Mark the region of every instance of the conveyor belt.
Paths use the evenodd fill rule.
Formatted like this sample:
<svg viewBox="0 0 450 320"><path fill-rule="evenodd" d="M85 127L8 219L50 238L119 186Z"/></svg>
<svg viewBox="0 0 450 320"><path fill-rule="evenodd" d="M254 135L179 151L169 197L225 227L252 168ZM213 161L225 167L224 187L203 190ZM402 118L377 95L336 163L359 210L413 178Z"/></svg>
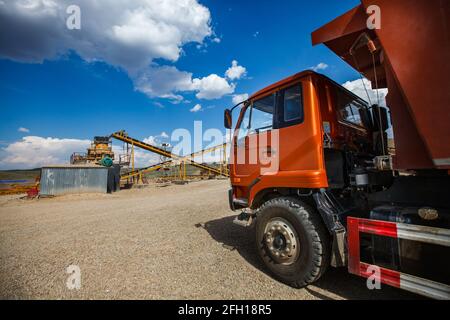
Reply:
<svg viewBox="0 0 450 320"><path fill-rule="evenodd" d="M156 164L143 168L138 169L122 174L121 177L122 180L128 179L139 175L141 174L150 172L155 171L162 168L165 165L172 162L172 160L171 160Z"/></svg>
<svg viewBox="0 0 450 320"><path fill-rule="evenodd" d="M204 150L194 153L188 156L180 156L158 147L154 146L133 138L129 137L127 133L123 131L112 133L111 137L143 149L149 151L153 152L162 156L175 160L180 160L185 162L193 166L221 175L228 177L228 173L223 172L219 169L203 164L196 162L191 159L193 156L207 152L211 152L220 148L224 146L217 146Z"/></svg>

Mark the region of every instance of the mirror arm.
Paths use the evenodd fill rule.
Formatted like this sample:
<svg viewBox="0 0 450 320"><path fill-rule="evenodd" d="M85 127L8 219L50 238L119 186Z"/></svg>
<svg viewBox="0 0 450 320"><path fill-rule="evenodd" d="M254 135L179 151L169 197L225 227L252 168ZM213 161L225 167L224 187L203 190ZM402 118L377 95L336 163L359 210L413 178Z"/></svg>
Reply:
<svg viewBox="0 0 450 320"><path fill-rule="evenodd" d="M246 102L248 101L246 100L244 101L243 101L231 108L230 111L231 112L236 108Z"/></svg>
<svg viewBox="0 0 450 320"><path fill-rule="evenodd" d="M225 110L225 118L227 118L227 115L229 115L230 119L229 118L230 122L232 122L231 117L233 110L247 101L249 100L245 100L241 102L233 107L229 110ZM225 126L227 129L231 129L232 127L232 123L230 123L229 124L227 120L225 125Z"/></svg>

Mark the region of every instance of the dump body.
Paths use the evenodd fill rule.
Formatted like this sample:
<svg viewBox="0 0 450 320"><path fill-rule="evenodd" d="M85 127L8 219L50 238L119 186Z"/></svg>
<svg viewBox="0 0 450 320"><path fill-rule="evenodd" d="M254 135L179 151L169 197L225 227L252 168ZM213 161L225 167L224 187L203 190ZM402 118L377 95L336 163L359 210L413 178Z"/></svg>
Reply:
<svg viewBox="0 0 450 320"><path fill-rule="evenodd" d="M323 43L349 64L369 79L374 87L377 79L379 88L388 88L387 104L390 109L396 148L394 163L395 169L450 169L450 149L448 139L450 135L450 64L450 2L446 0L361 0L362 4L325 25L311 34L313 44ZM362 33L367 34L377 47L374 57L375 63L375 72L371 53L365 46L354 51L354 56L350 55L350 48ZM380 8L381 18L381 29L367 30L367 8L372 5L376 5Z"/></svg>

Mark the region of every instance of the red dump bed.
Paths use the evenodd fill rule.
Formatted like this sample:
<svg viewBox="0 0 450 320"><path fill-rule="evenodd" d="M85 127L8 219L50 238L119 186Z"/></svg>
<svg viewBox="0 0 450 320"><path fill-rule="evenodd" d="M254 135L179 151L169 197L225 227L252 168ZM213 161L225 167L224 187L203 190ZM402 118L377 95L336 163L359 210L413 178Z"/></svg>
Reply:
<svg viewBox="0 0 450 320"><path fill-rule="evenodd" d="M397 169L431 169L435 168L450 169L450 0L361 0L362 4L351 10L320 28L312 33L313 45L323 43L353 67L362 71L375 88L375 73L377 76L380 88L388 88L387 104L391 111L396 150L394 165ZM366 33L377 46L375 57L376 72L373 69L372 56L366 46L353 52L357 62L348 52L351 46L362 33ZM377 5L381 11L381 29L367 30L367 8L372 5Z"/></svg>

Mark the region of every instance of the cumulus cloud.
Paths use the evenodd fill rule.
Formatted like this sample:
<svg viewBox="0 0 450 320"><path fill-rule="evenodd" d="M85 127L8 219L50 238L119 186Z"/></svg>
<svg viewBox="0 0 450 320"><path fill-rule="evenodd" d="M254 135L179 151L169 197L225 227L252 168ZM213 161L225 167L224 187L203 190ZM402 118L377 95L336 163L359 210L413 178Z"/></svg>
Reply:
<svg viewBox="0 0 450 320"><path fill-rule="evenodd" d="M0 149L0 169L4 170L11 169L28 169L37 168L48 165L66 164L70 164L70 157L73 152L80 152L84 153L91 143L91 141L87 139L61 138L32 136L25 136L20 140L7 144L6 147ZM160 162L160 156L135 147L135 167L146 167ZM144 141L156 145L160 144L160 138L168 138L167 133L163 132L160 135L147 137ZM113 150L115 154L115 160L118 160L120 155L125 153L123 147L118 145L113 145Z"/></svg>
<svg viewBox="0 0 450 320"><path fill-rule="evenodd" d="M196 104L193 108L190 109L190 112L198 112L202 110L202 106L200 104Z"/></svg>
<svg viewBox="0 0 450 320"><path fill-rule="evenodd" d="M237 60L233 60L232 62L232 66L230 68L229 67L225 73L226 77L231 80L236 80L246 75L246 71L247 72L245 67L238 65L238 61Z"/></svg>
<svg viewBox="0 0 450 320"><path fill-rule="evenodd" d="M315 66L310 67L310 69L313 69L311 70L318 72L316 71L324 70L328 68L328 65L325 63L321 62L319 63Z"/></svg>
<svg viewBox="0 0 450 320"><path fill-rule="evenodd" d="M16 168L27 169L39 167L47 165L70 163L70 156L74 151L84 152L90 144L90 140L70 139L64 139L48 137L30 136L24 136L21 140L11 143L0 150L0 168L5 169L14 169Z"/></svg>
<svg viewBox="0 0 450 320"><path fill-rule="evenodd" d="M175 62L179 59L184 44L192 42L202 44L206 38L212 37L213 42L220 42L220 38L214 35L211 26L211 15L209 9L195 0L139 0L127 1L105 0L94 1L88 0L25 0L21 1L0 1L0 57L22 62L39 63L49 59L56 59L71 51L75 52L87 62L102 61L126 71L135 84L135 88L151 97L159 97L180 101L184 98L179 93L191 91L197 92L197 97L203 99L214 99L233 92L235 88L224 79L214 74L201 78L193 78L191 73L179 70L172 66L162 66L155 63L155 59L163 59ZM81 30L69 30L66 26L67 6L77 4L81 9Z"/></svg>
<svg viewBox="0 0 450 320"><path fill-rule="evenodd" d="M172 66L164 66L158 67L152 66L139 73L135 78L135 88L150 97L157 97L166 98L177 101L183 100L183 97L176 92L184 92L192 90L192 74L188 72L180 71L176 68Z"/></svg>
<svg viewBox="0 0 450 320"><path fill-rule="evenodd" d="M243 101L247 100L249 97L250 96L246 93L242 94L239 94L233 95L232 100L233 105L236 105L242 102Z"/></svg>
<svg viewBox="0 0 450 320"><path fill-rule="evenodd" d="M372 104L377 103L377 90L372 90L371 82L367 79L363 77L363 80L359 79L345 82L342 86L348 90L352 92L366 101ZM380 102L380 106L386 107L386 103L385 99L388 92L388 89L379 89L378 94ZM367 90L367 94L364 87L364 85Z"/></svg>
<svg viewBox="0 0 450 320"><path fill-rule="evenodd" d="M165 139L169 138L168 134L164 131L162 133L161 131L160 137Z"/></svg>
<svg viewBox="0 0 450 320"><path fill-rule="evenodd" d="M198 99L208 99L206 100L217 99L223 97L224 95L233 93L235 89L235 84L229 84L227 80L215 74L211 74L210 76L204 77L200 79L193 79L192 84L192 88L199 93L195 94Z"/></svg>
<svg viewBox="0 0 450 320"><path fill-rule="evenodd" d="M150 166L158 163L161 162L160 156L154 153L149 152L135 147L134 154L134 158L135 168L141 168ZM115 155L115 160L118 160L121 155L125 155L126 153L123 148L123 146L117 145L113 145L113 151Z"/></svg>
<svg viewBox="0 0 450 320"><path fill-rule="evenodd" d="M18 132L27 133L28 133L31 131L27 128L23 127L19 127L18 130Z"/></svg>
<svg viewBox="0 0 450 320"><path fill-rule="evenodd" d="M147 144L153 145L157 145L156 139L155 136L150 136L148 137L143 139L142 141Z"/></svg>
<svg viewBox="0 0 450 320"><path fill-rule="evenodd" d="M143 139L142 141L145 143L157 146L161 145L162 141L160 140L168 139L169 137L169 135L164 131L158 135L154 136L155 135L152 135Z"/></svg>
<svg viewBox="0 0 450 320"><path fill-rule="evenodd" d="M144 151L139 149L135 149L135 167L138 168L142 168L150 166L161 162L161 157L158 155L154 153Z"/></svg>
<svg viewBox="0 0 450 320"><path fill-rule="evenodd" d="M0 42L2 43L1 56L19 61L36 62L55 58L69 50L74 50L87 61L98 60L105 61L113 65L122 67L129 71L145 67L155 58L163 58L174 62L179 58L182 45L189 42L202 42L204 38L212 34L210 23L211 18L209 10L195 0L164 0L141 0L127 1L105 0L96 1L86 0L27 0L25 1L5 1L0 6ZM74 31L66 28L66 20L69 16L66 12L67 6L77 4L81 9L81 30Z"/></svg>
<svg viewBox="0 0 450 320"><path fill-rule="evenodd" d="M210 100L220 98L227 94L233 93L235 88L235 84L230 84L226 79L214 74L201 78L192 78L192 73L181 71L172 66L163 66L159 67L152 67L147 69L136 77L136 88L150 97L158 97L167 98L177 102L183 101L183 96L179 93L188 92L196 92L197 99L205 99Z"/></svg>
<svg viewBox="0 0 450 320"><path fill-rule="evenodd" d="M351 81L348 81L341 85L347 89L371 104L378 104L377 90L372 89L371 82L367 79L363 77L363 80L359 79ZM379 104L380 106L388 108L386 104L386 97L388 93L388 89L378 89ZM391 126L387 132L389 138L393 138L393 131ZM364 89L364 85L367 91Z"/></svg>

